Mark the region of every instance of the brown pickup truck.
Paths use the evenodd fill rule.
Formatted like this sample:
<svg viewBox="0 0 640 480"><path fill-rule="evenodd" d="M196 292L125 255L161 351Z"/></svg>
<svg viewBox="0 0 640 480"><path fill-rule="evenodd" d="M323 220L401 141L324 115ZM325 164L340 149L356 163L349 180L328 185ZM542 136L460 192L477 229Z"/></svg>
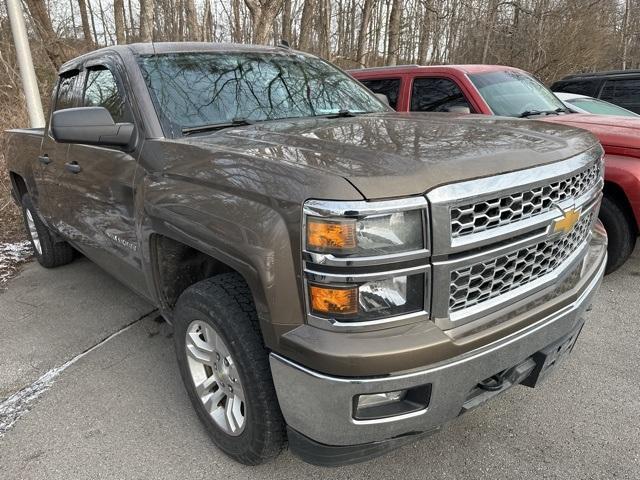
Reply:
<svg viewBox="0 0 640 480"><path fill-rule="evenodd" d="M606 258L606 235L597 219L603 183L602 149L592 134L565 126L476 116L396 113L350 77L321 59L285 48L182 43L129 45L103 49L69 61L60 71L46 128L10 131L6 153L16 202L22 207L36 257L45 268L70 263L77 249L155 305L173 327L178 364L192 404L219 449L241 462L254 465L278 454L288 438L289 449L308 462L335 465L365 460L425 434L517 384L533 387L572 350L603 274Z"/></svg>

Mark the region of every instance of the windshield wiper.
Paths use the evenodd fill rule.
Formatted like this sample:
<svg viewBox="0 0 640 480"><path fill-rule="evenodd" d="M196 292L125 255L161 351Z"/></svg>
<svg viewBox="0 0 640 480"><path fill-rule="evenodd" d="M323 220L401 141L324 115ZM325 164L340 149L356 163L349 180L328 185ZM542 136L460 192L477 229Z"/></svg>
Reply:
<svg viewBox="0 0 640 480"><path fill-rule="evenodd" d="M193 133L198 133L210 131L214 131L237 126L244 126L251 125L255 122L245 118L235 118L229 122L224 122L213 124L204 125L192 127L186 127L181 130L183 135L189 135Z"/></svg>
<svg viewBox="0 0 640 480"><path fill-rule="evenodd" d="M554 110L527 110L523 112L519 115L519 118L526 118L531 116L544 115L559 115L559 113L565 111L562 107Z"/></svg>

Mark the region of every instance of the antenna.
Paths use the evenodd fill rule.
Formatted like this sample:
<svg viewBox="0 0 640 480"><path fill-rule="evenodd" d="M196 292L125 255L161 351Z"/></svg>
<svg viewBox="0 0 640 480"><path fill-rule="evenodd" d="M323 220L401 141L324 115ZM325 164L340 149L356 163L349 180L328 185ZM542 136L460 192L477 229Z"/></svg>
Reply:
<svg viewBox="0 0 640 480"><path fill-rule="evenodd" d="M290 50L291 49L290 45L288 41L284 39L281 39L277 46L278 48L282 48Z"/></svg>

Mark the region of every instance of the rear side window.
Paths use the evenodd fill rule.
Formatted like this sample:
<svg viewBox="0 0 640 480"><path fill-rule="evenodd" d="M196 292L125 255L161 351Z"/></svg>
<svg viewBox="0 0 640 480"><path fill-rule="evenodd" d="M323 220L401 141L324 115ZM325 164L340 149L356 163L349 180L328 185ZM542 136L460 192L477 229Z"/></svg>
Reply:
<svg viewBox="0 0 640 480"><path fill-rule="evenodd" d="M64 74L59 79L54 111L75 107L74 89L78 76L79 71L75 71Z"/></svg>
<svg viewBox="0 0 640 480"><path fill-rule="evenodd" d="M458 85L449 79L441 78L416 78L413 83L411 102L411 111L447 112L452 107L468 107L471 111L471 107Z"/></svg>
<svg viewBox="0 0 640 480"><path fill-rule="evenodd" d="M572 93L589 96L597 96L597 91L600 81L597 79L586 79L582 80L557 81L551 87L551 91Z"/></svg>
<svg viewBox="0 0 640 480"><path fill-rule="evenodd" d="M636 112L640 112L640 78L635 78L631 79L609 80L606 81L600 96L601 99L605 100L632 110Z"/></svg>
<svg viewBox="0 0 640 480"><path fill-rule="evenodd" d="M83 105L86 106L99 106L107 109L116 123L132 122L132 117L120 92L115 78L111 71L106 68L97 68L88 71L86 80Z"/></svg>
<svg viewBox="0 0 640 480"><path fill-rule="evenodd" d="M393 109L397 109L397 105L400 87L400 79L396 78L392 79L381 79L361 80L362 83L373 92L379 94L383 94L389 99L389 104Z"/></svg>

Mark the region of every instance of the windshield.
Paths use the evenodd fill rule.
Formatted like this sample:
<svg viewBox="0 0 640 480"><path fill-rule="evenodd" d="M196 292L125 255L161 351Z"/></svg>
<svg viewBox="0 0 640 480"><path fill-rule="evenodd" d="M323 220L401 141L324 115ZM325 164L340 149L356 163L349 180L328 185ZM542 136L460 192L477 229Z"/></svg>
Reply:
<svg viewBox="0 0 640 480"><path fill-rule="evenodd" d="M349 112L353 114L386 111L385 107L363 87L348 76L320 59L292 53L243 53L214 52L196 53L182 53L140 56L139 61L146 83L164 127L174 135L191 128L209 125L238 123L299 117L320 116Z"/></svg>
<svg viewBox="0 0 640 480"><path fill-rule="evenodd" d="M595 114L627 116L638 116L637 114L611 103L591 98L573 98L575 99L566 100L565 102L575 106L589 113Z"/></svg>
<svg viewBox="0 0 640 480"><path fill-rule="evenodd" d="M495 115L519 117L527 113L551 113L559 109L564 112L565 106L556 96L543 85L531 76L519 71L504 70L500 71L469 75L470 79Z"/></svg>

